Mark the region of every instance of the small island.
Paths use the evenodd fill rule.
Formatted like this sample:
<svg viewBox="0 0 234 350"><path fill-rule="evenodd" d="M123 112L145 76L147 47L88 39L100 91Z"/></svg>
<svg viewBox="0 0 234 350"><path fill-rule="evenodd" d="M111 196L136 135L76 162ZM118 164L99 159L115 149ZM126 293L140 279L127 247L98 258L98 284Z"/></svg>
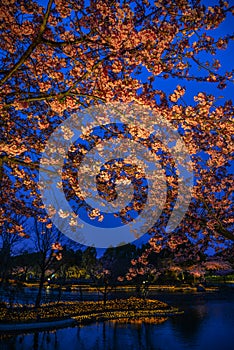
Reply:
<svg viewBox="0 0 234 350"><path fill-rule="evenodd" d="M87 324L93 322L113 320L117 320L121 322L129 322L139 320L146 322L160 323L165 321L170 316L183 313L178 308L172 307L165 303L157 300L145 300L135 297L131 297L127 299L113 300L108 300L104 307L103 302L88 301L64 302L42 304L39 309L32 306L15 305L12 309L6 306L8 305L3 303L0 306L0 330L17 330L17 328L22 329L31 329L44 328L43 325L47 328L51 327L55 328L67 325L78 325Z"/></svg>

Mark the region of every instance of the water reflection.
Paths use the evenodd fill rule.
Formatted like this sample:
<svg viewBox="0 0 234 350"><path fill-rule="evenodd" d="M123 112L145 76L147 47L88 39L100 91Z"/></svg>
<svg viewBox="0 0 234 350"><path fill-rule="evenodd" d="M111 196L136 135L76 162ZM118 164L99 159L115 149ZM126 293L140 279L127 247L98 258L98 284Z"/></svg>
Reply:
<svg viewBox="0 0 234 350"><path fill-rule="evenodd" d="M205 319L207 315L208 309L206 305L196 305L196 307L192 307L186 310L185 309L185 314L182 316L180 315L176 318L173 317L171 320L171 323L175 332L177 332L179 337L181 337L192 343L193 343L197 336L198 336L199 332L202 327L202 324Z"/></svg>
<svg viewBox="0 0 234 350"><path fill-rule="evenodd" d="M121 324L133 324L135 325L140 324L138 325L147 324L154 324L154 325L163 323L164 322L169 318L167 317L143 317L141 318L135 318L137 319L129 318L121 318L117 320L113 320L109 321L112 323L116 323L120 325Z"/></svg>
<svg viewBox="0 0 234 350"><path fill-rule="evenodd" d="M82 290L63 291L55 289L44 289L42 293L42 302L45 303L63 300L61 301L92 300L100 300L102 297L98 292L94 291L88 291L82 292ZM38 290L37 288L33 288L25 287L18 289L14 289L14 294L10 294L9 289L0 287L0 301L24 304L34 304L37 296Z"/></svg>
<svg viewBox="0 0 234 350"><path fill-rule="evenodd" d="M234 299L231 295L226 299L212 299L208 300L204 297L191 297L187 299L182 297L181 301L176 303L186 310L184 314L160 320L158 318L132 321L126 319L121 322L111 321L93 324L87 326L61 329L55 331L37 332L28 334L12 335L2 335L0 342L0 349L25 350L62 350L66 349L97 350L155 350L221 350L233 350L233 343Z"/></svg>

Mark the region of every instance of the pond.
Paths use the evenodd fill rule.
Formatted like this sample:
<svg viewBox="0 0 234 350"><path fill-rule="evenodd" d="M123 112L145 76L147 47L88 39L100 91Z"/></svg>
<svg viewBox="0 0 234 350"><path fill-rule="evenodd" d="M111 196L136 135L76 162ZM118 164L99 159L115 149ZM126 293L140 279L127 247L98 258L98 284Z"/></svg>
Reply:
<svg viewBox="0 0 234 350"><path fill-rule="evenodd" d="M96 291L86 291L81 293L79 290L69 291L64 291L60 294L59 290L53 289L48 289L44 288L42 292L42 303L55 302L59 300L64 301L69 301L90 300L99 300L103 297ZM2 288L0 285L0 301L10 302L11 299L13 303L28 304L34 304L38 293L38 288L27 288L29 287L15 288L10 290L6 288Z"/></svg>
<svg viewBox="0 0 234 350"><path fill-rule="evenodd" d="M9 349L24 350L58 350L62 349L101 350L117 350L125 348L127 350L186 350L232 350L234 342L234 296L232 292L209 294L205 293L199 294L157 294L156 298L178 306L184 310L184 314L171 317L161 324L141 323L129 323L109 322L91 324L86 326L60 329L51 331L44 331L25 334L9 335L5 334L1 336L0 345L1 350Z"/></svg>

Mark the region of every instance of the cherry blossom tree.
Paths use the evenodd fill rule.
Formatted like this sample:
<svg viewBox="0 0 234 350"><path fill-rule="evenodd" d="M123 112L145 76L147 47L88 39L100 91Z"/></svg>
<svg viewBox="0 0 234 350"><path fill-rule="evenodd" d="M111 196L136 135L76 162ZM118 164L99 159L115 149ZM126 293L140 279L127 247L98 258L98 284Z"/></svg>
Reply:
<svg viewBox="0 0 234 350"><path fill-rule="evenodd" d="M35 307L39 307L41 302L42 296L43 287L46 280L46 272L53 266L57 264L54 263L61 261L62 257L62 252L63 248L61 244L61 233L54 227L50 227L50 228L43 223L34 220L33 230L34 234L31 238L34 244L34 248L38 256L37 261L40 279L39 277L39 286L37 295L35 303ZM58 264L57 269L60 269L60 264Z"/></svg>
<svg viewBox="0 0 234 350"><path fill-rule="evenodd" d="M181 135L191 155L195 180L192 200L186 215L180 225L174 232L166 234L165 227L177 194L178 182L173 174L167 174L168 195L164 213L148 233L151 234L150 247L141 258L145 261L152 251L159 252L164 246L173 249L189 240L194 243L194 252L205 251L210 245L219 250L233 242L233 222L231 216L233 179L230 173L233 125L231 121L233 106L231 101L220 102L217 96L201 91L194 96L194 103L186 104L186 86L188 82L213 84L214 90L233 86L233 71L226 71L216 56L220 51L228 48L234 36L230 34L219 36L216 29L234 13L233 6L222 0L215 6L205 6L200 1L184 0L133 1L91 1L87 3L81 0L48 0L46 8L31 0L8 0L1 3L0 19L1 23L0 36L1 63L0 72L1 143L0 166L0 176L2 187L1 225L10 220L14 213L27 217L35 217L47 225L51 224L44 210L38 182L38 174L40 158L49 137L55 128L67 119L69 115L90 106L114 102L134 103L146 106L167 120ZM141 199L121 214L123 222L129 219L128 211L140 211L145 201ZM149 135L143 130L131 130L126 131L137 139L143 137L142 143L149 145ZM160 88L160 82L164 80L173 82L181 80L181 85L176 83L172 94ZM88 212L91 219L102 221L102 213L95 209ZM84 139L89 142L94 142L87 128L82 124ZM99 178L100 191L110 195L108 188ZM151 152L157 156L159 146L151 144ZM64 129L64 137L70 137L71 130ZM72 175L76 186L75 175L67 170L69 180ZM170 157L164 157L165 165L170 161ZM108 177L108 166L102 175ZM129 181L131 174L125 175L125 180ZM72 196L68 189L67 196Z"/></svg>

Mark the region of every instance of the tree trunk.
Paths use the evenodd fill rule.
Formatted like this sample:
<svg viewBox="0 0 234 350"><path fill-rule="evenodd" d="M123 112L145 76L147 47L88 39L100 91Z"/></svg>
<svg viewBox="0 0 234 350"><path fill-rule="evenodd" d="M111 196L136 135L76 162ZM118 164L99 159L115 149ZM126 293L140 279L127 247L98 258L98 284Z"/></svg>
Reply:
<svg viewBox="0 0 234 350"><path fill-rule="evenodd" d="M105 284L103 296L103 300L104 306L106 306L107 296L107 287Z"/></svg>
<svg viewBox="0 0 234 350"><path fill-rule="evenodd" d="M83 301L83 293L82 288L83 287L79 286L80 298L81 301Z"/></svg>
<svg viewBox="0 0 234 350"><path fill-rule="evenodd" d="M11 263L11 252L9 243L3 242L3 246L1 250L1 280L2 284L8 284L9 278L10 269Z"/></svg>
<svg viewBox="0 0 234 350"><path fill-rule="evenodd" d="M59 303L61 301L62 291L62 285L60 282L59 288L58 301Z"/></svg>
<svg viewBox="0 0 234 350"><path fill-rule="evenodd" d="M35 308L38 308L40 305L42 294L42 292L45 280L45 270L43 269L41 273L39 287L37 296L35 304Z"/></svg>

